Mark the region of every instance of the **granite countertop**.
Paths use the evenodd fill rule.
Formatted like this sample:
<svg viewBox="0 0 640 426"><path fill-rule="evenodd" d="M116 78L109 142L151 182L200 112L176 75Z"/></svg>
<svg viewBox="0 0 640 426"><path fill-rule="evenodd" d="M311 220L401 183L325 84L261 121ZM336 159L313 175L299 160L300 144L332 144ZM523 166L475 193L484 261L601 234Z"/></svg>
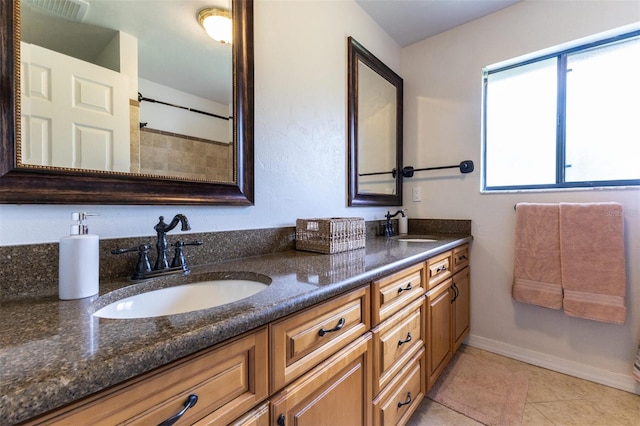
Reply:
<svg viewBox="0 0 640 426"><path fill-rule="evenodd" d="M0 316L3 331L0 340L0 424L11 424L28 419L243 333L399 270L472 240L471 235L427 235L438 242L403 242L382 237L367 240L367 248L330 255L290 250L276 253L192 267L189 275L161 277L139 282L117 282L101 283L100 296L72 301L60 301L55 297L31 298L3 303ZM91 313L114 300L151 289L226 276L230 274L247 278L264 275L272 279L267 289L251 297L225 305L188 313L145 319L107 319L94 317Z"/></svg>

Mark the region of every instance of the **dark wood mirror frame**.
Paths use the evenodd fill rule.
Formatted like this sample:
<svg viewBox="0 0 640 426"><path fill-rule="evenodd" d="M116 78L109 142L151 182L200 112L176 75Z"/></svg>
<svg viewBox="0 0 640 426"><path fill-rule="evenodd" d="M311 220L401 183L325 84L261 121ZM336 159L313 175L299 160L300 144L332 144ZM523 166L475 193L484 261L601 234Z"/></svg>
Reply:
<svg viewBox="0 0 640 426"><path fill-rule="evenodd" d="M236 184L184 181L133 175L97 172L79 172L17 168L16 147L20 140L18 121L20 100L19 79L17 79L16 60L20 42L16 36L20 29L20 0L0 1L0 203L58 204L177 204L242 205L254 205L254 143L253 0L234 0L232 9L234 26L233 65L234 76L233 103L235 121L234 138L237 145L235 162L237 169Z"/></svg>
<svg viewBox="0 0 640 426"><path fill-rule="evenodd" d="M348 42L348 140L349 146L348 153L348 205L353 207L360 206L401 206L403 201L402 190L402 168L403 160L402 156L403 148L403 80L387 66L350 36ZM358 68L358 61L365 64L396 88L396 141L395 194L384 194L362 193L358 192Z"/></svg>

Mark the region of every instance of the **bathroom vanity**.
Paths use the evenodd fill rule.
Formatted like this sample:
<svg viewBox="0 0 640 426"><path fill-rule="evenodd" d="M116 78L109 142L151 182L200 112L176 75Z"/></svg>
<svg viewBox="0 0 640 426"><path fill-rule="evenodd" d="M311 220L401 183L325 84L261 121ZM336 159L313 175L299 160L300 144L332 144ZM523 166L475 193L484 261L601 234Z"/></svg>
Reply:
<svg viewBox="0 0 640 426"><path fill-rule="evenodd" d="M249 298L215 308L164 317L120 320L96 318L92 314L102 301L79 301L35 300L12 303L0 316L12 326L32 322L21 335L11 333L10 341L1 347L3 408L2 423L55 424L111 423L157 424L185 411L178 424L307 424L330 415L335 424L405 424L469 330L469 235L434 235L434 242L401 242L396 239L376 238L367 240L366 249L329 255L291 251L192 267L192 277L243 272L269 276L273 280L267 289ZM103 299L122 292L148 291L150 285L169 285L171 278L159 278L121 288L122 283L111 283L100 291Z"/></svg>

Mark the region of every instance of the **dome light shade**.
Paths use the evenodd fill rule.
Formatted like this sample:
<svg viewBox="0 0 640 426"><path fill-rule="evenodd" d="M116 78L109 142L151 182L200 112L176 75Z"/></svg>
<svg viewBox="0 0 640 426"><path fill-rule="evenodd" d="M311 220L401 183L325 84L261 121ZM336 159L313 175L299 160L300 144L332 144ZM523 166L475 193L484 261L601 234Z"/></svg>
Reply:
<svg viewBox="0 0 640 426"><path fill-rule="evenodd" d="M232 43L232 21L230 12L228 11L216 8L204 8L198 12L197 19L200 24L211 38L222 43Z"/></svg>

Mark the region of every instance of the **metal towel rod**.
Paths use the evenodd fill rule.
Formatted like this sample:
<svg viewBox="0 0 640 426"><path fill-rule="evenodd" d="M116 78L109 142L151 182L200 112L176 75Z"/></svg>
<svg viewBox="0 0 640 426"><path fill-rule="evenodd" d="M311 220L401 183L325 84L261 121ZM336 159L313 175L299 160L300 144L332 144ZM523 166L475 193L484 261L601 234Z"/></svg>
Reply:
<svg viewBox="0 0 640 426"><path fill-rule="evenodd" d="M456 165L421 168L416 169L411 166L405 166L401 172L404 177L413 177L414 172L421 171L437 170L442 169L458 168L462 174L470 173L474 171L474 164L472 160L465 160L460 163ZM395 179L397 172L396 168L391 171L381 172L363 173L359 173L359 176L367 176L387 174L391 174Z"/></svg>

